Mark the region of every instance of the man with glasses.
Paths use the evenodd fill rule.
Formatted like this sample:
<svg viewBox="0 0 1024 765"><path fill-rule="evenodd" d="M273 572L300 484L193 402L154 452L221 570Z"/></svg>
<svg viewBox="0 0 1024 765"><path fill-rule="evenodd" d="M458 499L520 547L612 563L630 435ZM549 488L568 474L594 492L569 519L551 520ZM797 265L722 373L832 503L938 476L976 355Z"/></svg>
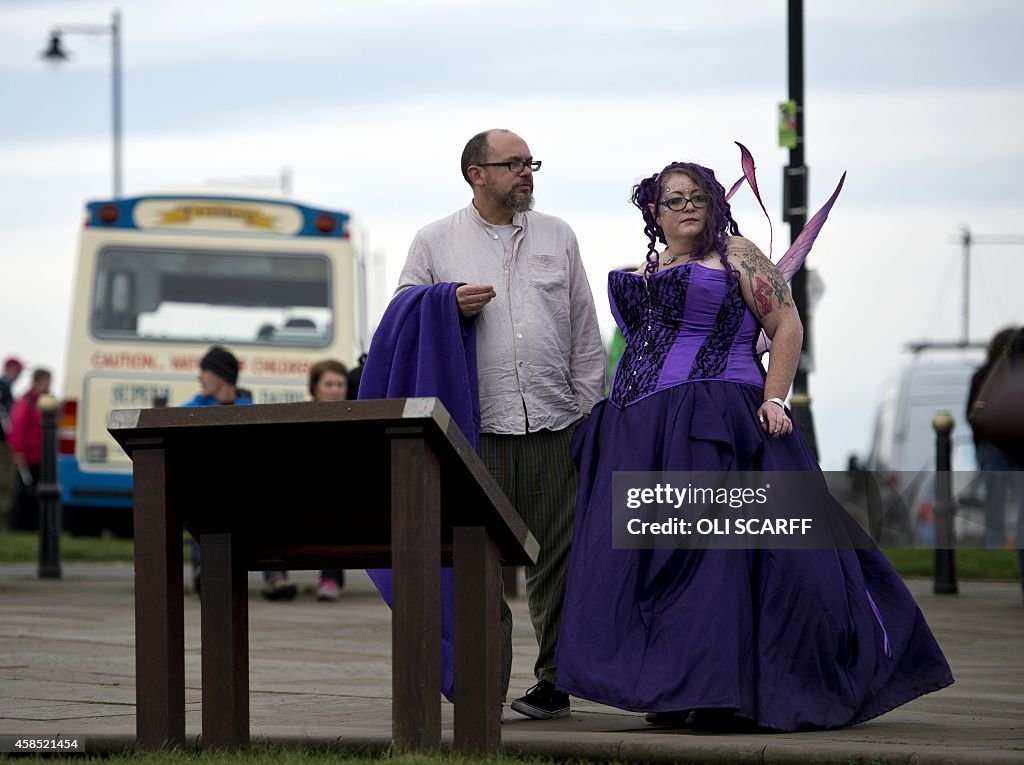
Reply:
<svg viewBox="0 0 1024 765"><path fill-rule="evenodd" d="M542 167L522 138L508 130L489 130L472 137L462 153L461 170L474 195L470 205L421 229L413 240L397 289L447 282L464 283L455 291L459 313L466 318L476 317L477 351L481 428L478 447L482 459L541 545L537 564L526 569L527 597L539 648L535 671L538 683L511 705L514 710L540 720L569 715L569 696L556 690L555 648L560 624L577 481L569 449L575 425L603 395L605 358L593 299L573 231L563 220L533 211L534 174ZM502 600L502 699L507 693L511 669L511 611Z"/></svg>

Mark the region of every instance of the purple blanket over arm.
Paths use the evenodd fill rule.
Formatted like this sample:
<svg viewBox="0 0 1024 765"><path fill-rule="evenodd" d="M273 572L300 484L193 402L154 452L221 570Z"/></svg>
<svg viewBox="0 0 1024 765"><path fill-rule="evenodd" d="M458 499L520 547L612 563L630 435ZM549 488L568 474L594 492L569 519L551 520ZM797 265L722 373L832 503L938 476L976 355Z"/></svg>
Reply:
<svg viewBox="0 0 1024 765"><path fill-rule="evenodd" d="M438 397L471 444L476 448L480 422L475 337L475 321L460 317L455 298L456 282L406 288L392 299L373 337L359 387L359 399ZM442 694L453 701L453 584L452 569L442 569L441 587ZM389 568L367 571L385 601L392 605L392 577Z"/></svg>

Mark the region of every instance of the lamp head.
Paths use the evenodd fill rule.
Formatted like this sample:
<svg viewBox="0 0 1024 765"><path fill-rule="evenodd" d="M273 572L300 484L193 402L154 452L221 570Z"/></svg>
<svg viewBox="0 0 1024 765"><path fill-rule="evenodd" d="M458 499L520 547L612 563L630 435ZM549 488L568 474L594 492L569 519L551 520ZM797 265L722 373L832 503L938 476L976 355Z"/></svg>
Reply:
<svg viewBox="0 0 1024 765"><path fill-rule="evenodd" d="M61 42L61 34L58 30L51 33L50 40L47 50L41 53L41 57L53 64L57 64L68 59L68 54L63 50Z"/></svg>

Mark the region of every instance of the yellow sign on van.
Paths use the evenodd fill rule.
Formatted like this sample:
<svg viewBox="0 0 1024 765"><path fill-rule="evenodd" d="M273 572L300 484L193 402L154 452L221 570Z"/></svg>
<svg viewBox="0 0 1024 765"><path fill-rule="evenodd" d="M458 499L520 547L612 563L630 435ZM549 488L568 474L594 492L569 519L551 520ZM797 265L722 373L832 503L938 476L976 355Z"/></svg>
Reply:
<svg viewBox="0 0 1024 765"><path fill-rule="evenodd" d="M211 231L237 232L256 231L264 233L295 234L302 228L302 216L295 208L283 205L267 204L244 204L211 200L179 200L145 200L137 204L134 211L135 223L141 228L166 228Z"/></svg>
<svg viewBox="0 0 1024 765"><path fill-rule="evenodd" d="M256 209L234 205L199 205L197 206L178 206L163 213L161 221L163 225L178 223L190 223L194 218L207 217L239 218L248 226L267 229L273 229L273 220Z"/></svg>

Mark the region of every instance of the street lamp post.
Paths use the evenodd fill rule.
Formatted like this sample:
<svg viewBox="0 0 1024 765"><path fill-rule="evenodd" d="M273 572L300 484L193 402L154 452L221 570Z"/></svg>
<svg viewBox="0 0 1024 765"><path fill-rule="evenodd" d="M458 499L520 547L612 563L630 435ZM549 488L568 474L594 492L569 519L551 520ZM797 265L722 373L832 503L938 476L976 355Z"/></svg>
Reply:
<svg viewBox="0 0 1024 765"><path fill-rule="evenodd" d="M789 98L795 105L795 142L791 145L789 165L784 169L784 219L790 226L791 241L796 239L807 221L808 169L805 162L803 42L803 0L788 0L788 64ZM807 303L807 280L805 268L801 267L790 282L794 303L800 311L804 326L804 339L798 368L795 375L790 403L795 420L817 458L818 451L808 386L809 349L812 330L812 319Z"/></svg>
<svg viewBox="0 0 1024 765"><path fill-rule="evenodd" d="M112 14L111 25L66 25L54 27L47 50L42 53L43 58L54 63L59 63L70 58L62 46L62 37L67 34L111 35L112 44L112 123L113 145L113 196L118 199L122 194L122 145L121 102L121 39L120 12L116 9Z"/></svg>
<svg viewBox="0 0 1024 765"><path fill-rule="evenodd" d="M965 225L956 241L962 245L963 257L962 300L962 327L960 344L965 347L970 344L969 322L970 318L970 266L972 245L983 244L1002 244L1019 245L1024 244L1024 237L1015 235L976 235Z"/></svg>

